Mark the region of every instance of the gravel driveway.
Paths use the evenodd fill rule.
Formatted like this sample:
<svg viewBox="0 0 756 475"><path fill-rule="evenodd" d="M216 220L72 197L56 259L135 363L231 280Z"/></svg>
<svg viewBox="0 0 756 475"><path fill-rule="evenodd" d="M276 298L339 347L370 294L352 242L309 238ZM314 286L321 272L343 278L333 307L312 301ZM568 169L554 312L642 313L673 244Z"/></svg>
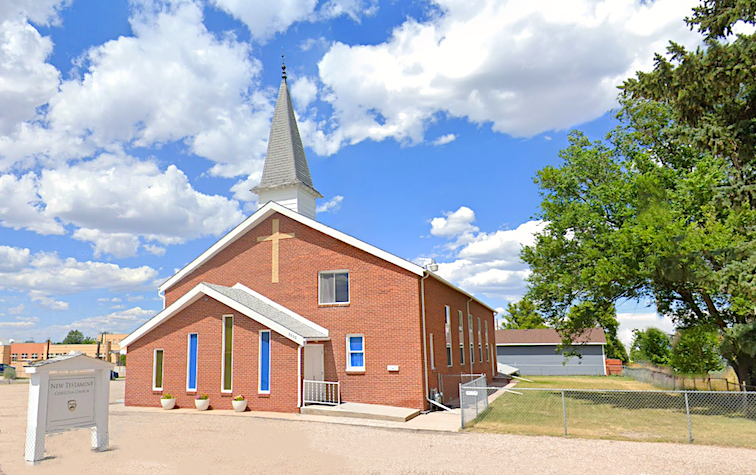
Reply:
<svg viewBox="0 0 756 475"><path fill-rule="evenodd" d="M252 473L311 474L355 473L368 474L481 474L485 473L582 475L743 474L756 473L756 450L706 446L464 433L436 433L300 421L274 420L249 417L229 417L207 414L156 412L114 412L110 418L111 451L100 453L89 451L89 431L80 430L47 437L47 450L50 458L35 466L27 466L23 460L28 385L0 385L0 472L4 475L27 474L87 474L91 473L126 474L160 473L165 474L248 474ZM122 398L123 382L112 382L111 400Z"/></svg>

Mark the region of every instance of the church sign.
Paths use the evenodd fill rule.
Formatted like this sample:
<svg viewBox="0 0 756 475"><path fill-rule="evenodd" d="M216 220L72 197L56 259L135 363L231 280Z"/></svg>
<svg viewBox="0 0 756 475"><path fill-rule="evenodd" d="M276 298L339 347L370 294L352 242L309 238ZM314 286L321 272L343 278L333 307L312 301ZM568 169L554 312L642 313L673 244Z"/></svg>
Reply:
<svg viewBox="0 0 756 475"><path fill-rule="evenodd" d="M95 377L57 377L50 379L48 394L47 415L47 432L79 427L91 427L95 425L94 411L95 399Z"/></svg>
<svg viewBox="0 0 756 475"><path fill-rule="evenodd" d="M86 356L79 353L36 362L25 368L30 377L25 456L25 460L30 463L38 462L44 458L45 437L47 433L83 428L92 428L92 449L103 450L108 447L108 423L110 374L113 364Z"/></svg>

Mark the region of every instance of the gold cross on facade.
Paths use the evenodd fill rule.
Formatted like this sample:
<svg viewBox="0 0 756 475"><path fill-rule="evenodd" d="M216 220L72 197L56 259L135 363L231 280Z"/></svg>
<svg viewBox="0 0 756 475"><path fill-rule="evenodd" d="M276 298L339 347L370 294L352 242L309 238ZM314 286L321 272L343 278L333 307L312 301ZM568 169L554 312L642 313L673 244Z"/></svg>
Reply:
<svg viewBox="0 0 756 475"><path fill-rule="evenodd" d="M272 235L268 236L262 236L257 238L257 242L271 241L272 245L272 283L279 283L279 241L283 239L295 238L295 233L279 233L279 219L272 219Z"/></svg>

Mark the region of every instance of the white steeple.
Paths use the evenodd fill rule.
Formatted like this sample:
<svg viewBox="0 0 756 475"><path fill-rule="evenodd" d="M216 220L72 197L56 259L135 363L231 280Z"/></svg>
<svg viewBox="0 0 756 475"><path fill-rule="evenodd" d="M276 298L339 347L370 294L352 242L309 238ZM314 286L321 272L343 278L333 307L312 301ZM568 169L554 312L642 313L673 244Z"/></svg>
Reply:
<svg viewBox="0 0 756 475"><path fill-rule="evenodd" d="M259 208L270 201L274 201L283 206L313 219L316 219L316 199L323 196L314 188L297 124L287 84L284 64L281 84L272 122L264 168L261 183L250 191L259 195Z"/></svg>

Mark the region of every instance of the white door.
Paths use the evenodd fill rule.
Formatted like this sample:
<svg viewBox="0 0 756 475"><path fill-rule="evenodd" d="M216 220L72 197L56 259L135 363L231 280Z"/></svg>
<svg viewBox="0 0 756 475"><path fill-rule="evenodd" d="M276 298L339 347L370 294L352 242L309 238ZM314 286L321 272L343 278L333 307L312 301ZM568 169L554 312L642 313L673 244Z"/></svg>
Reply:
<svg viewBox="0 0 756 475"><path fill-rule="evenodd" d="M324 381L324 347L321 343L317 345L306 345L304 348L304 380Z"/></svg>

